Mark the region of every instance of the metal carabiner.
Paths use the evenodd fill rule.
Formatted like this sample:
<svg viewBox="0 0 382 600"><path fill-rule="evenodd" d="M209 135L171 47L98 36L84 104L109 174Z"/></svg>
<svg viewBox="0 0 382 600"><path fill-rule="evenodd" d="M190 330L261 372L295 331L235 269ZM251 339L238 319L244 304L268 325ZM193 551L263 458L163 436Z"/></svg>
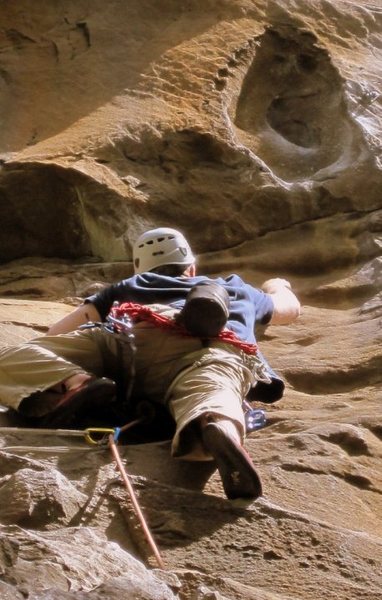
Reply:
<svg viewBox="0 0 382 600"><path fill-rule="evenodd" d="M108 442L108 436L115 433L115 428L104 428L90 427L83 431L86 442L92 445L106 445ZM94 434L101 434L99 433L105 434L99 439L94 439Z"/></svg>

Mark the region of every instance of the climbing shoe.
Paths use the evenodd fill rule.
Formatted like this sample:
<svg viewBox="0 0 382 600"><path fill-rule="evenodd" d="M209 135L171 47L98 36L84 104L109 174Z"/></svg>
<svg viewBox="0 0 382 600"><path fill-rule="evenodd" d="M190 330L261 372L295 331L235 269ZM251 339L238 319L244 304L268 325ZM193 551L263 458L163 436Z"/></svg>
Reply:
<svg viewBox="0 0 382 600"><path fill-rule="evenodd" d="M229 315L229 296L227 291L220 285L214 282L207 281L199 283L192 287L186 298L185 304L178 316L178 322L182 324L191 335L204 339L216 337L224 328L227 322Z"/></svg>
<svg viewBox="0 0 382 600"><path fill-rule="evenodd" d="M202 438L203 444L207 452L212 455L217 464L217 467L220 474L224 490L228 499L255 499L262 495L262 487L261 482L250 457L241 445L231 437L216 423L209 423L202 430Z"/></svg>
<svg viewBox="0 0 382 600"><path fill-rule="evenodd" d="M64 427L69 428L77 425L82 418L91 418L94 413L107 410L108 406L116 400L116 385L114 381L106 378L98 378L92 377L75 389L63 393L55 408L43 417L40 422L40 426L45 427L61 428Z"/></svg>

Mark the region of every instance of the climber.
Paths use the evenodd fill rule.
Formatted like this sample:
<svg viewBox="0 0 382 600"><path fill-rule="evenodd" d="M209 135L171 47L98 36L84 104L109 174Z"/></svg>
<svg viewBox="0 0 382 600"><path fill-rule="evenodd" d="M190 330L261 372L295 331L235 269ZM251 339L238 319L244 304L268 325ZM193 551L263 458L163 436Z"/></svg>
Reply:
<svg viewBox="0 0 382 600"><path fill-rule="evenodd" d="M296 319L300 311L300 305L287 280L277 278L267 280L259 290L246 283L237 275L213 279L196 275L195 259L187 240L179 231L168 228L159 228L142 233L133 247L135 275L112 285L85 299L84 303L51 327L48 334L11 348L0 350L0 403L17 410L20 414L40 419L42 426L70 426L72 417L100 405L104 406L115 401L116 383L123 373L134 374L133 394L142 394L153 402L165 404L175 421L176 429L172 442L172 455L187 460L215 460L227 498L256 498L262 494L261 482L251 459L243 447L245 431L242 403L245 398L272 401L282 396L283 384L262 357L255 353L256 345L254 330L256 324L287 324ZM105 327L93 325L104 323L116 303L135 311L134 340L135 353L119 333L110 333ZM260 363L267 376L267 383L256 381L256 366Z"/></svg>

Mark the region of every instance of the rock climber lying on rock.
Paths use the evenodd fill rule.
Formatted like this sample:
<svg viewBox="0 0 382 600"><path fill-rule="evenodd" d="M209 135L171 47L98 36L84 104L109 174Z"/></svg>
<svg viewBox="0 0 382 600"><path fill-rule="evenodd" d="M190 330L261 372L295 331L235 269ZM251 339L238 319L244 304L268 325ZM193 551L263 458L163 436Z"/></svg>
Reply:
<svg viewBox="0 0 382 600"><path fill-rule="evenodd" d="M159 228L143 233L136 242L133 251L135 275L110 286L85 299L84 303L50 328L48 335L0 351L0 402L26 416L33 416L42 426L63 427L72 425L74 416L85 410L90 415L93 407L115 402L116 382L123 374L134 374L133 393L145 396L151 401L165 404L175 421L176 429L172 442L172 455L187 460L215 460L228 498L255 498L262 494L261 482L250 457L243 448L245 425L242 404L246 397L271 402L281 397L284 384L256 352L255 324L288 324L298 317L301 305L285 279L270 279L257 289L246 283L237 275L213 279L196 275L195 259L187 241L180 232L169 228ZM134 321L134 353L131 344L126 344L126 334L100 326L78 329L86 323L104 323L112 310L119 320L124 310ZM268 378L268 384L258 380L259 365Z"/></svg>

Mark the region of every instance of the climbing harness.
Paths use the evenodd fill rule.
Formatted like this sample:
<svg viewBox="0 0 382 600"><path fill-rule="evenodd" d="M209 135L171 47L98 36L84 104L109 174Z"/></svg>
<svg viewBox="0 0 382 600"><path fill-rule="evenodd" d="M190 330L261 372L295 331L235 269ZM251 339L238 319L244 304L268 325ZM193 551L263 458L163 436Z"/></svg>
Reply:
<svg viewBox="0 0 382 600"><path fill-rule="evenodd" d="M106 317L106 322L102 326L105 331L114 334L120 334L120 338L122 345L120 348L120 354L119 358L122 364L126 364L126 360L122 362L123 356L123 345L127 346L130 353L129 368L126 374L124 368L121 369L124 374L124 401L127 405L131 396L136 374L135 365L136 348L134 331L133 330L133 321L128 313L121 314L119 317L113 314L115 309L119 306L119 302L114 302L112 310Z"/></svg>
<svg viewBox="0 0 382 600"><path fill-rule="evenodd" d="M119 303L114 301L112 310L107 316L105 322L92 322L91 320L78 328L82 330L95 328L99 328L110 334L119 334L118 340L122 343L118 346L119 352L118 358L120 365L119 371L123 376L123 404L127 405L130 399L135 379L135 358L136 352L135 337L133 329L133 323L132 319L128 313L122 313L116 317L114 313L119 305ZM130 354L128 361L124 360L124 353L127 347ZM128 365L128 369L126 371L126 365Z"/></svg>
<svg viewBox="0 0 382 600"><path fill-rule="evenodd" d="M132 302L122 303L115 302L109 314L106 318L107 322L104 328L108 331L125 334L134 354L136 353L136 347L134 341L133 324L142 321L149 322L158 327L176 332L182 335L190 337L192 335L183 325L172 318L155 312L151 307ZM242 351L241 356L244 366L252 372L256 380L271 383L271 379L267 371L267 367L258 354L258 346L255 344L244 342L232 331L225 329L218 334L214 339L231 345Z"/></svg>

